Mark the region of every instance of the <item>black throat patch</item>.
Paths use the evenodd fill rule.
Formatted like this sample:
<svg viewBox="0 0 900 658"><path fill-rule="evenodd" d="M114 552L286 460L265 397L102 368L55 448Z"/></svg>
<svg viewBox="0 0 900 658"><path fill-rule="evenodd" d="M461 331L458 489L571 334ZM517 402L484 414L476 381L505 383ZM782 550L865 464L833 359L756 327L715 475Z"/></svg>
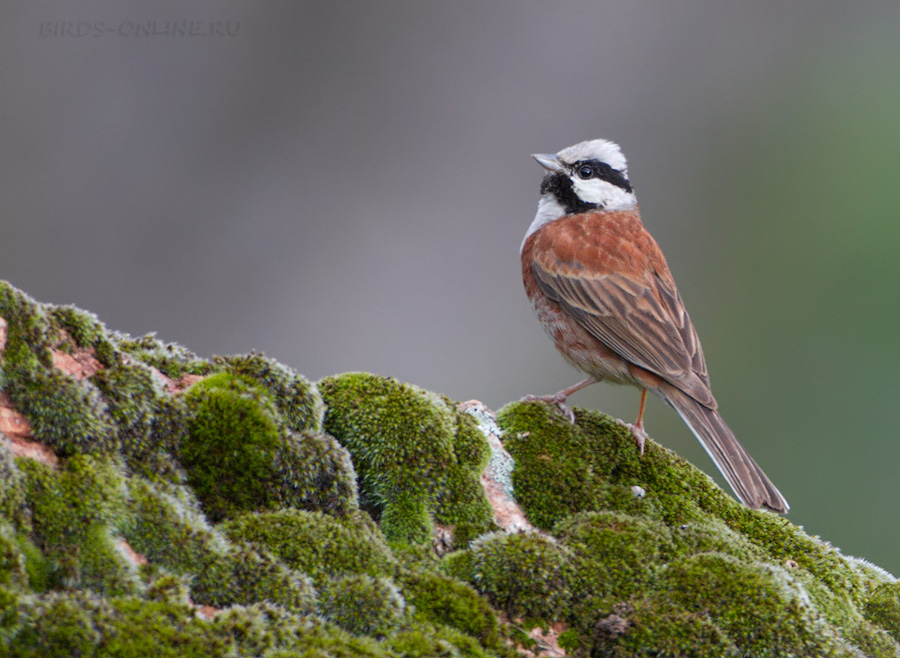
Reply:
<svg viewBox="0 0 900 658"><path fill-rule="evenodd" d="M549 193L554 195L567 214L576 214L598 209L602 207L595 203L588 203L579 198L573 187L571 180L564 172L556 172L547 174L543 179L541 186L541 195Z"/></svg>

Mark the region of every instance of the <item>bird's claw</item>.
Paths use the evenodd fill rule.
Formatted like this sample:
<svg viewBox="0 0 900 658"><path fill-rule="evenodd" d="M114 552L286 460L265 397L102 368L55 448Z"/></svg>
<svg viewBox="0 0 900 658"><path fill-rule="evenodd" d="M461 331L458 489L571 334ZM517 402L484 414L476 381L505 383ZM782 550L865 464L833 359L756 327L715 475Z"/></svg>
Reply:
<svg viewBox="0 0 900 658"><path fill-rule="evenodd" d="M630 431L639 448L640 456L643 457L646 441L649 437L643 427L643 423L628 423L620 419L616 419L616 422Z"/></svg>
<svg viewBox="0 0 900 658"><path fill-rule="evenodd" d="M563 415L569 420L571 424L575 424L575 416L574 412L566 403L566 397L562 397L557 394L540 396L534 395L527 395L520 399L523 401L538 401L552 404L558 408Z"/></svg>

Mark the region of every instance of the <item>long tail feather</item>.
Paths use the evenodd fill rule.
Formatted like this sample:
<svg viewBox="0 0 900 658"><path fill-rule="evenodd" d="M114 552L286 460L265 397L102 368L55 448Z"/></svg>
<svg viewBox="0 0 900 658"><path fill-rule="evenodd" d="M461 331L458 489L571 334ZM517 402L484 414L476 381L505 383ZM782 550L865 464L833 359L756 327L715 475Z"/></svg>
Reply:
<svg viewBox="0 0 900 658"><path fill-rule="evenodd" d="M676 389L672 388L665 391L660 391L660 396L676 410L702 445L733 490L739 500L750 507L755 508L765 507L777 512L786 513L790 508L784 497L743 447L717 411L709 408Z"/></svg>

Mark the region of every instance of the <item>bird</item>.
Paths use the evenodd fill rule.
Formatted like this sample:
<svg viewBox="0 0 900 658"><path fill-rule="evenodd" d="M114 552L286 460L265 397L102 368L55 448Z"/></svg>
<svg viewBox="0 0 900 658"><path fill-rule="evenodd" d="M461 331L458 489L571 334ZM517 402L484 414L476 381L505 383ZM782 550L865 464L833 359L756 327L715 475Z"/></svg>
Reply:
<svg viewBox="0 0 900 658"><path fill-rule="evenodd" d="M627 162L618 144L603 138L578 143L553 154L533 154L533 158L545 169L537 211L520 247L523 284L538 318L564 358L589 377L552 395L524 397L553 403L574 423L574 414L565 402L574 392L600 381L634 385L642 390L637 421L626 425L632 432L642 456L647 435L642 423L648 390L658 396L680 415L727 481L738 499L747 506L785 513L790 509L787 501L737 439L718 411L699 339L659 246L642 224L636 196L628 175Z"/></svg>

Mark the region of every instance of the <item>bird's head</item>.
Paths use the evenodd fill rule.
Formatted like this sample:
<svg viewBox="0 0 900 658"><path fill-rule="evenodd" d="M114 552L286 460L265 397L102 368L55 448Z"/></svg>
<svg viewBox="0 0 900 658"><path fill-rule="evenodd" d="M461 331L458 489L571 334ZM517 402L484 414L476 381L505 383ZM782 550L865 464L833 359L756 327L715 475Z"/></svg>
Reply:
<svg viewBox="0 0 900 658"><path fill-rule="evenodd" d="M637 201L628 177L626 160L618 145L608 140L596 139L582 142L564 149L555 154L534 154L535 160L548 171L542 182L541 191L546 198L549 194L568 214L597 210L625 210L635 208Z"/></svg>

